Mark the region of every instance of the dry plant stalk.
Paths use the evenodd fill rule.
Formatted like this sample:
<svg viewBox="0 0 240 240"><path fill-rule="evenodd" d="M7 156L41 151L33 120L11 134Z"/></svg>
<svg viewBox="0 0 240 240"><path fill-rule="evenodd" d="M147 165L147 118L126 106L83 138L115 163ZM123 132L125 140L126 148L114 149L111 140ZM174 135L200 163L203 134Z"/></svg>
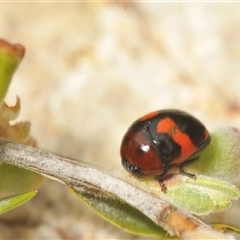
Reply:
<svg viewBox="0 0 240 240"><path fill-rule="evenodd" d="M108 173L94 166L79 161L73 160L53 154L47 151L31 147L21 143L17 143L1 140L0 143L0 158L3 162L33 171L72 187L75 190L80 193L86 193L97 194L100 190L108 195L119 198L137 209L143 213L154 222L169 232L170 234L175 235L182 239L236 239L231 235L216 231L195 217L183 211L178 209L164 200L157 198L138 188L129 184L123 180Z"/></svg>

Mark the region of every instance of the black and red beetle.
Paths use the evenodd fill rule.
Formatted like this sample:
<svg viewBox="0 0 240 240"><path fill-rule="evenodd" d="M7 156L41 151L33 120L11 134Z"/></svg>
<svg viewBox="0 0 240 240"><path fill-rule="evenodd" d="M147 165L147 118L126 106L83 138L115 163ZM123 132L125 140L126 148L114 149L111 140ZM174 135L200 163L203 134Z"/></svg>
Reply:
<svg viewBox="0 0 240 240"><path fill-rule="evenodd" d="M159 182L163 191L166 191L167 189L163 182L169 170L170 169L175 167L179 169L181 173L186 174L192 178L196 175L184 172L183 167L197 159L196 154L208 146L210 139L209 133L203 124L193 116L183 111L172 109L166 109L164 110L156 111L143 116L132 124L124 136L122 141L120 153L121 153L122 163L125 169L137 176L141 177L148 176L155 176Z"/></svg>

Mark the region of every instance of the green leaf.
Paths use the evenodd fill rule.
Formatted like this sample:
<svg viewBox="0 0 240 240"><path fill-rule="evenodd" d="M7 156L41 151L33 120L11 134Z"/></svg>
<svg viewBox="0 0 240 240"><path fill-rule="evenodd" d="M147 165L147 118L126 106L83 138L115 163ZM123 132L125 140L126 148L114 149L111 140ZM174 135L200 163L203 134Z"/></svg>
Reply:
<svg viewBox="0 0 240 240"><path fill-rule="evenodd" d="M4 213L17 207L31 199L37 192L38 191L33 191L23 194L12 197L7 198L2 200L0 200L0 214Z"/></svg>
<svg viewBox="0 0 240 240"><path fill-rule="evenodd" d="M220 231L224 231L225 233L229 233L235 236L236 239L240 239L240 228L238 227L233 226L225 224L212 224L212 227L216 230Z"/></svg>
<svg viewBox="0 0 240 240"><path fill-rule="evenodd" d="M12 76L14 72L15 71L24 55L25 50L22 45L16 44L13 45L5 41L0 39L0 103L2 102L5 95L7 91L9 85L11 81Z"/></svg>
<svg viewBox="0 0 240 240"><path fill-rule="evenodd" d="M15 166L2 163L0 166L0 199L6 198L15 195L23 194L24 193L38 189L44 178L43 176L31 171L26 170Z"/></svg>
<svg viewBox="0 0 240 240"><path fill-rule="evenodd" d="M215 177L222 180L228 181L234 183L238 182L240 178L239 169L240 171L240 132L238 129L231 127L221 128L217 129L211 133L211 141L209 146L201 152L199 156L200 156L198 160L188 167L192 168L200 174Z"/></svg>
<svg viewBox="0 0 240 240"><path fill-rule="evenodd" d="M196 180L180 174L176 174L170 178L164 181L164 182L167 187L167 193L162 192L158 181L154 180L153 178L137 179L130 176L128 180L133 184L145 190L159 198L164 199L170 202L174 205L190 213L197 215L206 215L213 212L222 211L227 209L231 206L232 200L237 199L240 195L240 190L236 186L224 181L210 177L199 175L196 176Z"/></svg>
<svg viewBox="0 0 240 240"><path fill-rule="evenodd" d="M165 196L168 200L177 206L193 214L200 215L206 215L212 212L222 211L228 209L231 205L233 199L237 199L240 195L240 190L235 186L227 182L222 181L214 178L203 176L198 175L196 180L188 178L181 184L172 188L170 186Z"/></svg>
<svg viewBox="0 0 240 240"><path fill-rule="evenodd" d="M105 193L101 191L94 193L96 194L83 193L79 193L73 190L83 202L87 205L96 213L114 225L128 232L138 235L148 236L149 237L166 238L166 235L170 240L170 237L166 231L152 221L139 211L116 197L110 196Z"/></svg>

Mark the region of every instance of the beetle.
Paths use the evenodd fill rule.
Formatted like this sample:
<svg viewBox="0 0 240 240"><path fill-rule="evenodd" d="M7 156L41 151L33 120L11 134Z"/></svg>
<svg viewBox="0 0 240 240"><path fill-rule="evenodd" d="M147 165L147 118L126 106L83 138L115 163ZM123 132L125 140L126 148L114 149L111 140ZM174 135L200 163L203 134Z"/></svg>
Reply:
<svg viewBox="0 0 240 240"><path fill-rule="evenodd" d="M122 140L120 151L123 167L131 173L139 177L150 176L154 176L159 181L162 191L166 192L167 189L164 182L169 170L173 168L178 168L181 173L193 178L195 178L195 174L188 173L183 170L184 166L193 162L198 159L197 154L209 145L210 141L210 134L206 128L197 118L186 112L174 109L164 109L147 114L137 120L129 127Z"/></svg>

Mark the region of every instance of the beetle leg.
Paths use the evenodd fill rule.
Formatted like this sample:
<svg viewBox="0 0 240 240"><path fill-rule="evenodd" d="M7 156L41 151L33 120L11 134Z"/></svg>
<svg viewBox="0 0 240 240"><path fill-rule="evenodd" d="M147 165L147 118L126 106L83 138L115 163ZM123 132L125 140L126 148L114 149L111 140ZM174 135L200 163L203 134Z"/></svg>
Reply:
<svg viewBox="0 0 240 240"><path fill-rule="evenodd" d="M196 179L196 175L191 173L186 172L182 169L184 168L178 167L179 169L180 174L184 175L190 177L188 178Z"/></svg>
<svg viewBox="0 0 240 240"><path fill-rule="evenodd" d="M165 166L163 170L163 173L156 177L157 181L158 180L161 187L161 189L165 194L167 190L167 188L164 183L163 180L163 179L166 175L168 171L168 167Z"/></svg>
<svg viewBox="0 0 240 240"><path fill-rule="evenodd" d="M180 175L181 174L187 176L191 178L196 179L196 178L195 174L189 173L184 171L183 167L187 165L192 163L198 159L200 157L195 157L193 158L188 160L177 166L177 168L179 168Z"/></svg>

